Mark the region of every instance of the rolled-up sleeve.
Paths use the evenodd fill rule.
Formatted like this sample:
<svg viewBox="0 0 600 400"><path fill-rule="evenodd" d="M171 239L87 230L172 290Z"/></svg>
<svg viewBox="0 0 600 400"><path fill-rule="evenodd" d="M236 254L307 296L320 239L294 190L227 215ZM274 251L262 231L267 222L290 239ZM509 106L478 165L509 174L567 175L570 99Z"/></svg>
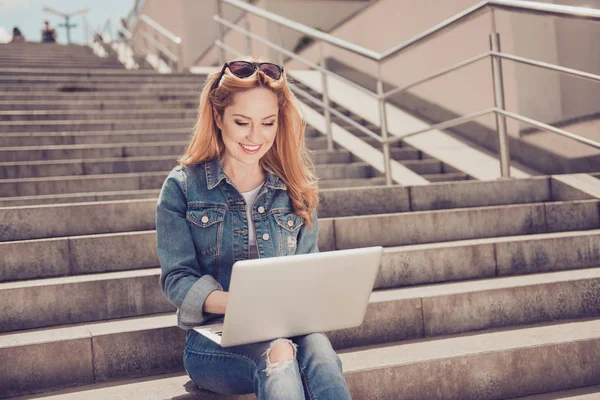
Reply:
<svg viewBox="0 0 600 400"><path fill-rule="evenodd" d="M298 236L297 243L296 254L300 254L315 253L319 252L318 246L319 226L317 214L317 210L316 207L313 211L313 230L311 231L306 223L302 225L300 232Z"/></svg>
<svg viewBox="0 0 600 400"><path fill-rule="evenodd" d="M198 262L189 224L186 219L187 203L185 192L185 179L184 172L175 166L162 185L156 208L156 232L157 250L161 268L160 283L163 291L169 301L177 307L178 326L183 329L188 330L195 326L203 324L210 317L220 315L202 311L207 297L215 290L223 290L222 286L209 274L204 274Z"/></svg>

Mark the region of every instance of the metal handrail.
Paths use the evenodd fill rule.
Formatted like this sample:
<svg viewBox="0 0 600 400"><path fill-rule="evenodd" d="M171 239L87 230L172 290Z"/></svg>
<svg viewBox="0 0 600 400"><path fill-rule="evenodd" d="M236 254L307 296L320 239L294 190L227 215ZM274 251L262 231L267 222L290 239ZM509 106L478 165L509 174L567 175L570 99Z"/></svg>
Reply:
<svg viewBox="0 0 600 400"><path fill-rule="evenodd" d="M591 80L593 81L600 82L600 75L585 72L548 63L530 59L505 53L494 52L490 52L491 55L500 58L502 58L529 65L542 68L551 70L569 75Z"/></svg>
<svg viewBox="0 0 600 400"><path fill-rule="evenodd" d="M142 32L141 34L143 38L144 38L154 45L154 47L161 51L164 54L170 59L175 62L178 62L178 57L174 54L165 46L153 38L146 32Z"/></svg>
<svg viewBox="0 0 600 400"><path fill-rule="evenodd" d="M421 84L442 76L476 62L482 59L489 57L493 52L486 52L473 57L449 67L443 69L435 73L411 83L401 87L393 89L387 92L381 96L378 97L381 99L386 99L392 96L410 89Z"/></svg>
<svg viewBox="0 0 600 400"><path fill-rule="evenodd" d="M411 46L438 33L451 26L484 11L489 7L502 9L510 11L548 15L595 21L600 21L600 10L578 7L517 0L485 0L425 31L404 42L381 53L364 48L351 42L317 30L271 12L262 9L239 0L218 0L230 5L266 19L270 21L335 46L376 61L384 61Z"/></svg>
<svg viewBox="0 0 600 400"><path fill-rule="evenodd" d="M217 0L230 5L278 24L297 31L311 37L344 49L354 53L374 60L378 60L379 53L336 37L327 33L322 32L279 15L238 0Z"/></svg>
<svg viewBox="0 0 600 400"><path fill-rule="evenodd" d="M170 40L176 44L180 44L182 40L180 37L174 34L159 24L151 18L144 14L143 14L138 18L143 21L160 33L165 37Z"/></svg>
<svg viewBox="0 0 600 400"><path fill-rule="evenodd" d="M162 26L145 14L135 17L153 30L153 35L141 25L137 25L133 28L133 32L122 26L120 30L128 43L133 41L136 35L140 35L144 39L144 44L141 50L147 55L155 55L157 49L163 54L175 65L180 72L183 71L183 45L181 37L174 34ZM166 38L170 44L178 49L175 50L160 42L160 37ZM154 52L149 48L148 43L152 45Z"/></svg>
<svg viewBox="0 0 600 400"><path fill-rule="evenodd" d="M504 116L530 124L544 130L547 130L570 138L583 144L600 149L600 142L578 135L573 134L569 132L518 114L513 113L494 107L493 107L488 109L476 112L437 124L405 134L388 139L387 143L392 144L403 140L409 137L434 130L447 129L467 123L477 118L494 113L495 114L500 114Z"/></svg>
<svg viewBox="0 0 600 400"><path fill-rule="evenodd" d="M216 0L218 15L213 18L218 24L216 45L222 49L234 50L223 43L223 33L219 25L224 25L266 45L321 72L324 86L322 102L298 88L294 90L324 107L329 148L332 149L330 112L334 113L354 126L361 126L360 130L375 138L383 145L384 167L386 174L386 184L391 184L390 145L407 137L437 129L444 129L463 124L481 116L492 113L496 116L499 144L502 177L510 177L510 160L505 117L515 119L594 147L600 148L600 143L592 140L514 113L505 111L502 67L500 61L505 59L599 82L600 75L593 74L552 64L500 52L499 34L495 30L495 9L592 21L600 21L600 10L519 0L485 0L396 46L382 53L373 51L259 8L238 0ZM487 57L491 58L494 84L495 107L450 120L404 135L388 138L385 101L392 96L481 60ZM381 66L383 62L420 42L429 40L445 30L479 15L485 11L491 11L492 27L490 34L490 51L470 58L412 83L384 93ZM324 53L321 46L321 65L315 64L223 19L221 15L221 3L225 3L255 15L313 38L337 47L378 62L377 94L339 75L325 69ZM378 100L379 105L381 137L330 107L328 97L326 76L340 79L366 94ZM223 63L224 54L222 51L220 57Z"/></svg>

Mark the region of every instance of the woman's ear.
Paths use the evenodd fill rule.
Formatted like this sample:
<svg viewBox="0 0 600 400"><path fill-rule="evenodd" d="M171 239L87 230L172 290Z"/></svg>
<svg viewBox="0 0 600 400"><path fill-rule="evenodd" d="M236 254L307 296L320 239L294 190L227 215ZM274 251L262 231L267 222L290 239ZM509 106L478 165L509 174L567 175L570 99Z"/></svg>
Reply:
<svg viewBox="0 0 600 400"><path fill-rule="evenodd" d="M212 108L213 112L213 117L218 128L221 130L223 129L222 126L222 121L221 117L214 107Z"/></svg>

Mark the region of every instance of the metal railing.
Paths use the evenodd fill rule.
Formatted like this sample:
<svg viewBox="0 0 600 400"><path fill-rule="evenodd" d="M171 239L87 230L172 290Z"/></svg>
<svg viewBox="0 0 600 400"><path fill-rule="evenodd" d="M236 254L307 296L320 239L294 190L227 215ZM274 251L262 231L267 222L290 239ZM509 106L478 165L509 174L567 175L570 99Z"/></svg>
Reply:
<svg viewBox="0 0 600 400"><path fill-rule="evenodd" d="M123 26L119 27L119 35L121 40L131 48L135 48L132 44L138 36L142 38L143 44L142 52L147 56L156 57L157 60L162 60L173 70L182 72L184 68L183 57L183 48L182 39L168 30L146 15L142 14L137 17L138 22L132 32Z"/></svg>
<svg viewBox="0 0 600 400"><path fill-rule="evenodd" d="M217 37L214 44L219 48L220 62L224 64L226 51L238 56L244 55L224 43L223 25L241 33L248 39L247 54L251 54L250 39L255 40L278 52L279 57L287 56L321 72L323 87L323 100L318 99L290 82L291 89L324 109L324 113L329 150L334 150L331 129L331 113L382 144L386 185L392 185L391 168L390 144L400 141L408 137L433 130L449 128L464 124L485 115L494 114L496 118L501 178L510 178L510 158L506 125L506 118L514 119L577 141L584 144L600 149L600 142L583 137L518 114L505 111L502 65L502 59L583 78L600 83L600 76L581 71L500 52L500 36L496 29L495 10L551 16L581 20L600 21L600 10L519 0L485 0L400 44L382 53L376 52L296 22L239 0L216 0L217 14L213 18L217 23ZM430 126L426 128L398 136L390 137L387 125L386 102L390 97L489 57L491 59L494 94L494 107ZM419 43L430 40L434 37L487 11L491 13L490 50L486 52L463 61L407 85L384 92L383 88L382 65L385 61L401 53ZM299 32L316 40L321 47L319 65L303 58L251 32L223 18L222 4L232 6L276 24ZM334 77L378 101L379 119L381 135L368 129L330 106L327 77ZM326 69L323 42L376 62L378 66L376 93L333 72Z"/></svg>

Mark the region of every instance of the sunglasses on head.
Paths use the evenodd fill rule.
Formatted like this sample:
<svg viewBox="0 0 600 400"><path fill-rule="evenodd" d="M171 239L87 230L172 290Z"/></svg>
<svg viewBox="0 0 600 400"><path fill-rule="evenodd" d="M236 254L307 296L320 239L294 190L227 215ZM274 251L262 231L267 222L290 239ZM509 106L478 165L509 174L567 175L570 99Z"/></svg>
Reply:
<svg viewBox="0 0 600 400"><path fill-rule="evenodd" d="M274 80L279 80L283 73L283 67L269 62L262 62L260 63L244 61L234 61L230 62L226 62L223 67L219 76L215 83L215 88L218 87L227 67L233 75L239 78L246 78L250 76L258 69L270 78Z"/></svg>

